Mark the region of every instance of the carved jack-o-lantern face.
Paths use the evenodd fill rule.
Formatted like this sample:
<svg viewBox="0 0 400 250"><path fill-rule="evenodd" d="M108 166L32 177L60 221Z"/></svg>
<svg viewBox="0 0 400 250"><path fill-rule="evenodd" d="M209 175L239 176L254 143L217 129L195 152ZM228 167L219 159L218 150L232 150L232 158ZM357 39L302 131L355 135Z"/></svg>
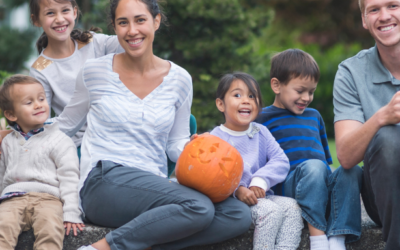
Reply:
<svg viewBox="0 0 400 250"><path fill-rule="evenodd" d="M218 137L211 135L202 135L188 144L180 156L176 165L176 175L180 184L193 188L205 194L214 202L219 202L224 200L231 195L239 184L243 171L243 161L238 151L228 143Z"/></svg>

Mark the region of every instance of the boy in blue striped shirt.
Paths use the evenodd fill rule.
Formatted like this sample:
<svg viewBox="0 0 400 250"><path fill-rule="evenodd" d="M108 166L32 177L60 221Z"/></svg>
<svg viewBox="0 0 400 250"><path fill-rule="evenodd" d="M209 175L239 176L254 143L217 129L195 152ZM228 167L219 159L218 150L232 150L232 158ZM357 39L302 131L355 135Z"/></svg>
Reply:
<svg viewBox="0 0 400 250"><path fill-rule="evenodd" d="M307 107L312 101L320 75L319 68L312 56L298 49L290 49L273 56L271 63L271 87L275 94L275 100L272 106L265 107L255 121L267 126L290 160L290 171L285 181L274 188L275 193L290 197L295 198L302 209L302 216L307 221L310 232L311 250L345 250L345 242L351 242L359 239L361 232L361 214L360 195L362 171L358 166L347 170L340 167L332 173L329 166L332 162L323 119L317 110Z"/></svg>

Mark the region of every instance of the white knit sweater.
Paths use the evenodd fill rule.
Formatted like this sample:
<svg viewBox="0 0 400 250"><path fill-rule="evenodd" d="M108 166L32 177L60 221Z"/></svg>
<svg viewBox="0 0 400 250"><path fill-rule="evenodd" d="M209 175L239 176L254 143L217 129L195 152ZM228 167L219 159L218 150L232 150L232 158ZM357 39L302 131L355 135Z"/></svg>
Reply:
<svg viewBox="0 0 400 250"><path fill-rule="evenodd" d="M64 221L76 223L82 223L78 200L79 162L75 145L72 139L59 130L57 123L48 125L44 125L44 131L34 135L27 140L18 132L14 131L5 137L1 144L1 148L2 152L0 162L0 188L1 196L10 192L32 192L47 193L60 198L63 203Z"/></svg>

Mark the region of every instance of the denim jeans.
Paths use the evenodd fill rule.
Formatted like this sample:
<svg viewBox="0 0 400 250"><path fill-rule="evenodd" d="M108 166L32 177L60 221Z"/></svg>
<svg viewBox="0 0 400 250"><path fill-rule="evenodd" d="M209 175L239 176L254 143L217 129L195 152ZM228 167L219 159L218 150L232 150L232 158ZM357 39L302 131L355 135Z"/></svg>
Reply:
<svg viewBox="0 0 400 250"><path fill-rule="evenodd" d="M382 226L382 233L383 239L386 243L385 250L400 249L400 168L399 154L400 150L400 126L396 125L382 127L371 141L366 151L364 158L364 180L362 190L362 196L367 213L374 222Z"/></svg>
<svg viewBox="0 0 400 250"><path fill-rule="evenodd" d="M167 179L136 168L123 166L109 161L100 161L88 176L80 193L83 210L88 221L101 226L118 228L105 236L112 250L141 250L151 246L155 249L180 249L190 246L216 243L237 236L246 232L251 224L251 213L249 207L241 201L231 198L219 203L213 204L208 197L194 190L178 184Z"/></svg>
<svg viewBox="0 0 400 250"><path fill-rule="evenodd" d="M357 166L347 170L340 167L332 173L327 167L325 163L319 160L312 159L299 164L294 171L289 174L284 183L285 195L289 197L295 198L302 209L302 217L309 223L316 228L325 232L327 236L342 235L346 235L346 242L352 242L358 240L361 234L361 212L360 193L362 182L362 169Z"/></svg>

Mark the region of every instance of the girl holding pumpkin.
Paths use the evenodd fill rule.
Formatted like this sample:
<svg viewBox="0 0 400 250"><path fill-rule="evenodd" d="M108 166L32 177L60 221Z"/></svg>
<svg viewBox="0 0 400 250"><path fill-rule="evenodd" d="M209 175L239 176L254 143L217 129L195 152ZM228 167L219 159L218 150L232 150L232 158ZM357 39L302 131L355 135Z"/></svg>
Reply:
<svg viewBox="0 0 400 250"><path fill-rule="evenodd" d="M181 249L189 246L216 243L239 235L247 231L251 223L249 207L233 198L214 204L203 194L168 180L167 175L167 154L171 160L176 161L189 139L189 122L192 99L192 80L187 71L172 62L161 59L153 54L153 42L155 33L162 22L163 15L156 0L110 0L111 22L124 52L120 54L111 54L95 59L88 60L78 74L75 92L71 100L59 117L55 118L61 130L72 137L87 120L87 128L82 141L82 151L79 193L82 208L86 220L98 225L117 228L104 238L90 246L84 246L80 249L112 249L141 250L151 247L155 249Z"/></svg>
<svg viewBox="0 0 400 250"><path fill-rule="evenodd" d="M289 162L287 157L267 128L253 122L256 118L262 105L260 88L256 80L250 75L240 72L236 72L222 77L217 90L216 106L223 114L225 118L225 123L213 129L211 134L219 137L234 146L240 153L243 159L244 165L243 175L238 188L234 191L234 197L250 206L252 219L255 228L253 244L253 250L270 249L297 249L301 239L301 231L303 227L303 222L300 208L294 199L274 195L270 188L285 180L289 170Z"/></svg>

